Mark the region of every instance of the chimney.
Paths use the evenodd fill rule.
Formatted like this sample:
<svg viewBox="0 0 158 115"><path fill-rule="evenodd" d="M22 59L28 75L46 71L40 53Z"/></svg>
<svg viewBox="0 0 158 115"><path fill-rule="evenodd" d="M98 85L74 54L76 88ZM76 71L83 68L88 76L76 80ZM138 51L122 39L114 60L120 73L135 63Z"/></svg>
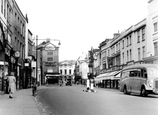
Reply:
<svg viewBox="0 0 158 115"><path fill-rule="evenodd" d="M119 33L114 33L113 36L115 38L116 38L121 34Z"/></svg>

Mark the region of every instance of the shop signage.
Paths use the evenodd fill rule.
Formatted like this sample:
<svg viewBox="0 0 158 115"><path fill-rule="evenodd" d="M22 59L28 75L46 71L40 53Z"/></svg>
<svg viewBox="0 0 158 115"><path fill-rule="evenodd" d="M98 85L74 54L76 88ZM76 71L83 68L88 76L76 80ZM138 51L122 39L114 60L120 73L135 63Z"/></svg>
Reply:
<svg viewBox="0 0 158 115"><path fill-rule="evenodd" d="M55 46L54 46L50 44L46 46L45 49L47 51L55 50Z"/></svg>
<svg viewBox="0 0 158 115"><path fill-rule="evenodd" d="M57 64L57 62L45 62L45 65L48 66L56 66Z"/></svg>

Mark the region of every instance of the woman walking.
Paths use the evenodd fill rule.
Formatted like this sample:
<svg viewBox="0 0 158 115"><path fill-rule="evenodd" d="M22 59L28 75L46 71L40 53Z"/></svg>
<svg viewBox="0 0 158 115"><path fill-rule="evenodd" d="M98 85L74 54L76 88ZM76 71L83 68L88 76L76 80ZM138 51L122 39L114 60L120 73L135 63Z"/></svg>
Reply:
<svg viewBox="0 0 158 115"><path fill-rule="evenodd" d="M8 80L9 88L8 87L9 91L9 98L13 98L13 94L16 90L16 79L14 75L14 71L13 73L12 71L10 76L8 76Z"/></svg>

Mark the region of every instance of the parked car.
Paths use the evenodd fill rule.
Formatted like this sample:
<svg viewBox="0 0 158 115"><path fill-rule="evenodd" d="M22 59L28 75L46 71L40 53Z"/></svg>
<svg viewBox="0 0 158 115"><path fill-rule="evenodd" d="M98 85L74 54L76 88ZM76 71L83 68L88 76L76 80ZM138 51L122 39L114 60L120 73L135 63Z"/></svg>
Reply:
<svg viewBox="0 0 158 115"><path fill-rule="evenodd" d="M68 85L72 86L72 79L67 79L66 83L66 87Z"/></svg>

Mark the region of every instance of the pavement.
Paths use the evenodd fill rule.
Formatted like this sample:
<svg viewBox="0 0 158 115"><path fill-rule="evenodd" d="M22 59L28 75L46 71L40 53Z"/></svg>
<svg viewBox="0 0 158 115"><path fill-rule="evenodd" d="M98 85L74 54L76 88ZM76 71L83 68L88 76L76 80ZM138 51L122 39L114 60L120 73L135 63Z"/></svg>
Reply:
<svg viewBox="0 0 158 115"><path fill-rule="evenodd" d="M42 111L40 110L38 106L38 102L36 101L36 97L32 96L32 90L31 88L29 89L21 89L15 92L12 99L10 99L8 94L0 94L0 115L43 115Z"/></svg>

